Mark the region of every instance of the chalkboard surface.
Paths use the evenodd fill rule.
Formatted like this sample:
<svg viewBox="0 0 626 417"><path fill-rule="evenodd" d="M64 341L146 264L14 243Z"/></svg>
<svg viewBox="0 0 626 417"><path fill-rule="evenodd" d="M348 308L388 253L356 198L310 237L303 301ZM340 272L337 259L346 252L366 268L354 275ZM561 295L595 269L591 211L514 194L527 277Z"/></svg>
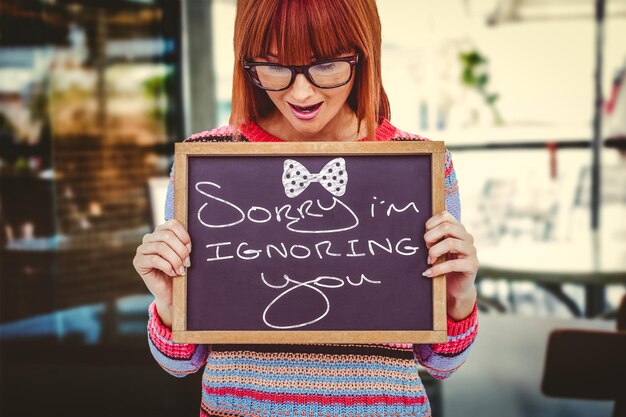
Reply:
<svg viewBox="0 0 626 417"><path fill-rule="evenodd" d="M387 143L331 143L269 144L247 143L185 143L176 145L175 216L188 228L193 248L187 276L176 278L174 336L181 341L224 342L339 342L361 341L380 342L441 341L445 331L445 291L442 278L426 279L420 274L428 268L423 237L425 221L443 208L443 144L439 142L391 142Z"/></svg>

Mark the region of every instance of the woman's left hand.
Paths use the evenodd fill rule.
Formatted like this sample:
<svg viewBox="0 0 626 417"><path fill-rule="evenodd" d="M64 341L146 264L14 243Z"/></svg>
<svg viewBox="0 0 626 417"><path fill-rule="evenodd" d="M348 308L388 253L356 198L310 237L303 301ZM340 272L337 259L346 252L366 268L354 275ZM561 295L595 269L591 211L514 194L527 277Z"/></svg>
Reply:
<svg viewBox="0 0 626 417"><path fill-rule="evenodd" d="M446 210L430 218L426 223L426 232L424 236L425 242L428 249L428 263L432 265L440 256L444 256L444 261L426 270L423 275L429 277L433 277L446 274L446 287L448 307L448 315L453 319L458 321L470 315L476 300L476 289L474 283L477 274L479 263L473 237L458 220Z"/></svg>

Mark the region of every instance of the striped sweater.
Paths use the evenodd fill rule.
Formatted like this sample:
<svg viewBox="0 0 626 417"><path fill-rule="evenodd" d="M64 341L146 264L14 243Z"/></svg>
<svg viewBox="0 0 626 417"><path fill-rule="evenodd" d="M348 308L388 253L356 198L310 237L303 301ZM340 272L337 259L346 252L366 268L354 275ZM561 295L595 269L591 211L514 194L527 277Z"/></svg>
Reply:
<svg viewBox="0 0 626 417"><path fill-rule="evenodd" d="M458 323L448 318L448 342L443 344L391 344L385 345L365 344L199 345L172 342L171 330L160 322L154 302L149 306L148 343L153 356L162 368L176 377L183 377L204 367L200 416L317 417L372 417L431 416L431 409L418 371L419 364L436 379L447 378L462 365L469 353L477 332L477 314L476 305L470 316ZM460 220L460 206L457 182L450 154L445 152L445 197L446 209ZM396 128L384 119L376 131L376 140L429 140L418 135L410 134ZM232 128L224 127L191 135L186 141L213 142L232 140ZM253 122L241 128L241 140L265 142L282 140L270 135ZM173 217L173 170L166 200L165 214L166 220Z"/></svg>

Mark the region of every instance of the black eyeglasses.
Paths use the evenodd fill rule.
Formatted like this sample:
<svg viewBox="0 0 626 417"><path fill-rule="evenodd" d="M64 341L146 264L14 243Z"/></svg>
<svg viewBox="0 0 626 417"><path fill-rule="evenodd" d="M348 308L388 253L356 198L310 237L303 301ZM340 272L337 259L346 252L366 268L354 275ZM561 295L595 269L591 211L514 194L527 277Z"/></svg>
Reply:
<svg viewBox="0 0 626 417"><path fill-rule="evenodd" d="M297 74L303 74L311 83L317 87L326 89L339 87L348 83L352 77L354 67L358 62L358 56L352 56L319 61L309 65L299 66L287 66L274 63L260 62L243 62L243 67L251 81L258 87L264 90L271 91L279 91L287 89L292 85Z"/></svg>

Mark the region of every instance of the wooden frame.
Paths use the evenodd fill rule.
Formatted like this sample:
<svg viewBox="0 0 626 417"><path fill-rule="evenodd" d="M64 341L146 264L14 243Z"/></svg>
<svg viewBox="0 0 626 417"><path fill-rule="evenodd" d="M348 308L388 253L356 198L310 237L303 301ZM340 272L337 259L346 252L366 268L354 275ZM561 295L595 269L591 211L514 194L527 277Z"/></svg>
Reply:
<svg viewBox="0 0 626 417"><path fill-rule="evenodd" d="M198 156L362 156L391 155L420 155L431 154L432 194L432 214L445 210L444 188L444 143L433 141L390 141L388 142L321 142L285 143L220 142L216 143L196 142L175 144L175 203L174 216L186 229L187 225L188 158ZM187 331L187 276L173 277L173 340L177 342L194 343L443 343L447 341L446 294L445 274L433 278L433 330L397 331L335 331L287 330L229 331L218 330L208 331ZM434 264L442 262L439 258Z"/></svg>

